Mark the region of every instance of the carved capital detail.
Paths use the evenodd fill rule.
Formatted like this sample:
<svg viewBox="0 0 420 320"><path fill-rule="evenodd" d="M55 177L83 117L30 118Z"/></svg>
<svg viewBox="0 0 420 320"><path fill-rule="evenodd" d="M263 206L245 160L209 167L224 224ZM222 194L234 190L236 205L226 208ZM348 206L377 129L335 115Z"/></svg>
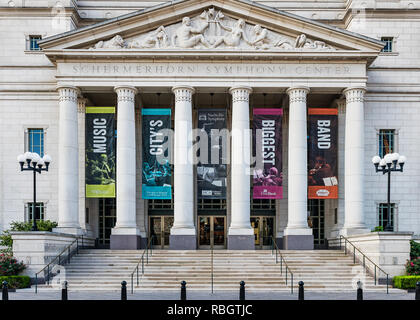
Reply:
<svg viewBox="0 0 420 320"><path fill-rule="evenodd" d="M290 102L290 104L299 102L304 103L306 104L307 100L307 94L309 93L310 89L307 87L292 87L288 89L287 88L286 92L289 96Z"/></svg>
<svg viewBox="0 0 420 320"><path fill-rule="evenodd" d="M187 102L191 103L192 101L192 95L194 94L195 90L193 87L187 86L177 86L172 88L172 91L175 95L175 101L176 103L181 102Z"/></svg>
<svg viewBox="0 0 420 320"><path fill-rule="evenodd" d="M340 99L336 101L337 106L339 114L344 114L346 111L346 99Z"/></svg>
<svg viewBox="0 0 420 320"><path fill-rule="evenodd" d="M63 86L61 87L57 87L57 91L59 92L59 100L60 102L69 101L76 103L77 103L78 97L79 93L80 95L80 91L78 88L70 86Z"/></svg>
<svg viewBox="0 0 420 320"><path fill-rule="evenodd" d="M361 87L356 87L358 88L348 88L343 91L343 92L345 95L346 99L346 103L360 102L363 103L364 101L364 95L366 91L366 89Z"/></svg>
<svg viewBox="0 0 420 320"><path fill-rule="evenodd" d="M86 110L86 103L87 99L83 98L79 98L78 101L78 113L82 113L84 114Z"/></svg>
<svg viewBox="0 0 420 320"><path fill-rule="evenodd" d="M135 95L136 95L138 91L135 87L125 86L117 86L119 87L115 87L114 90L117 94L117 101L120 102L130 102L134 103L135 101Z"/></svg>
<svg viewBox="0 0 420 320"><path fill-rule="evenodd" d="M240 87L233 87L229 89L229 92L232 96L232 101L233 103L238 102L244 102L249 103L249 96L252 92L252 88L243 86L238 86Z"/></svg>

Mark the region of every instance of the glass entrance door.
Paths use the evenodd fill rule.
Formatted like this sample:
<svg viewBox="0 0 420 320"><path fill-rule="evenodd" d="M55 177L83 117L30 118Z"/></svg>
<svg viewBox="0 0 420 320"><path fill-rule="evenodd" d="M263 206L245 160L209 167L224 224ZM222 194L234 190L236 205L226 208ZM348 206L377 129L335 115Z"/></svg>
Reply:
<svg viewBox="0 0 420 320"><path fill-rule="evenodd" d="M256 249L271 249L272 238L274 234L274 217L261 216L255 217L251 217L251 226L254 228L255 246Z"/></svg>
<svg viewBox="0 0 420 320"><path fill-rule="evenodd" d="M199 234L198 243L199 247L204 249L208 249L212 246L217 249L218 248L226 248L226 229L225 216L199 216L198 219Z"/></svg>
<svg viewBox="0 0 420 320"><path fill-rule="evenodd" d="M149 219L149 232L150 236L154 235L153 246L156 248L169 248L169 242L170 230L173 225L174 219L172 216L150 216Z"/></svg>
<svg viewBox="0 0 420 320"><path fill-rule="evenodd" d="M98 222L99 230L98 245L102 248L109 248L110 242L111 229L115 226L116 220L116 203L115 198L98 198L99 204L99 224Z"/></svg>

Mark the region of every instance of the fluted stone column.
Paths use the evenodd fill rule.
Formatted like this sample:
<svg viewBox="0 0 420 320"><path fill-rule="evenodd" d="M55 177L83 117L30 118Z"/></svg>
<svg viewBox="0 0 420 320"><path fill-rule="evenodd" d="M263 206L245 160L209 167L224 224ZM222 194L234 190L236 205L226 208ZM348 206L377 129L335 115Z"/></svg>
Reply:
<svg viewBox="0 0 420 320"><path fill-rule="evenodd" d="M86 230L86 217L85 188L85 158L86 160L85 151L85 126L86 98L78 98L78 134L79 156L79 210L79 221L81 228Z"/></svg>
<svg viewBox="0 0 420 320"><path fill-rule="evenodd" d="M308 87L292 87L287 90L289 97L289 129L288 152L288 223L284 233L284 248L289 250L310 249L314 249L312 229L308 227L307 218L307 142L307 94L310 92Z"/></svg>
<svg viewBox="0 0 420 320"><path fill-rule="evenodd" d="M228 232L228 249L238 249L253 250L255 245L254 231L250 223L250 161L251 157L250 134L249 103L249 96L252 91L250 87L232 87L229 91L232 96L232 121L231 164L231 223Z"/></svg>
<svg viewBox="0 0 420 320"><path fill-rule="evenodd" d="M117 94L117 99L118 103L117 108L117 140L116 169L116 212L117 218L115 227L112 230L110 239L111 249L139 249L141 246L141 241L140 232L137 226L136 217L136 146L135 142L136 138L135 133L135 96L137 92L136 88L128 86L118 86L113 89Z"/></svg>
<svg viewBox="0 0 420 320"><path fill-rule="evenodd" d="M78 134L78 99L79 89L71 86L63 86L57 88L59 95L59 140L58 173L59 186L58 189L58 227L53 230L59 232L75 234L82 234L79 222L79 157Z"/></svg>
<svg viewBox="0 0 420 320"><path fill-rule="evenodd" d="M193 208L194 198L193 182L194 182L193 171L192 124L192 96L195 92L194 88L187 86L176 86L171 89L175 95L175 113L174 136L174 223L170 233L170 249L192 250L197 248L196 231L194 221L194 212Z"/></svg>
<svg viewBox="0 0 420 320"><path fill-rule="evenodd" d="M364 124L364 100L365 88L355 87L357 88L348 88L343 91L346 98L345 140L345 193L344 197L345 205L345 211L344 226L341 232L342 235L349 235L369 232L365 225L364 216Z"/></svg>

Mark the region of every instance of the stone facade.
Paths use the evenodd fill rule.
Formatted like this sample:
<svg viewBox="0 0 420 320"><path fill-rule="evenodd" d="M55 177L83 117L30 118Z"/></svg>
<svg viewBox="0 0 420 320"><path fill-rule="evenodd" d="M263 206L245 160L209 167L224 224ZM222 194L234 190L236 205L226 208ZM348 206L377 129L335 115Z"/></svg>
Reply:
<svg viewBox="0 0 420 320"><path fill-rule="evenodd" d="M225 69L226 63L211 60L233 56L228 66L237 66L239 57L237 52L224 52L224 46L199 54L211 62L203 70L203 64L187 61L189 52L183 50L184 62L178 62L174 71L178 84L199 87L196 94L217 87L231 105L228 89L238 84L254 87L249 104L258 103L262 107L262 101L252 97L264 93L282 96L274 102L277 107L285 106L283 133L283 170L288 173L289 99L285 90L297 84L311 88L308 101L313 106L339 106L339 200L326 200L325 238L336 235L344 228L345 214L344 165L346 110L342 89L365 85L364 104L364 158L359 160L364 167L363 186L364 202L362 210L366 227L371 229L378 225L378 204L386 201L386 178L376 173L369 159L378 153L378 129L396 129L397 152L406 155L408 160L404 173L393 174L391 196L397 206L395 230L420 234L420 199L418 189L420 174L416 171L419 149L415 148L420 131L418 124L420 117L420 55L419 51L420 35L416 32L420 27L420 5L414 1L365 1L365 8L356 1L336 1L278 1L269 3L270 7L255 9L246 23L250 31L258 23L278 37L282 34L274 22L277 9L284 10L284 20L290 12L309 20L316 26L319 21L350 32L329 38L325 29L310 32L307 38L329 43L335 50L316 51L310 61L293 64L294 55L286 58L291 60L287 64L270 51L240 45L244 57L257 55L261 63L254 69L249 69L257 60L252 60L248 66L242 60L240 69ZM156 39L144 41L159 30L159 17L153 17L156 28L141 31L138 48L121 48L121 52L106 52L113 46L96 45L101 41L108 41L121 31L103 30L103 38L97 39L86 31L86 41L78 42L69 35L68 45L80 53L79 61L65 63L52 52L34 51L28 50L29 35L39 35L46 38L85 27L82 31L100 20L112 24L112 18L125 14L127 19L135 19L137 9L155 10L148 1L127 1L109 2L105 7L101 1L61 1L62 7L47 1L32 1L24 7L19 0L0 0L0 36L4 44L0 55L0 230L8 229L10 222L25 219L25 204L32 200L32 183L29 174L20 172L16 156L26 151L25 132L28 128L43 128L45 132L45 150L54 159L49 171L38 176L38 201L45 203L45 219L59 221L59 155L59 94L56 90L58 85L76 86L82 90L78 98L79 104L93 92L103 92L98 83L107 87L107 98L117 105L115 86L128 85L139 89L138 97L149 95L156 92L166 92L169 97L174 83L165 78L167 64L152 65L132 63L132 70L124 69L131 64L117 59L135 49L138 56L147 56L142 50L152 50L153 57L180 54L157 45ZM354 56L340 58L356 45L358 50L369 41L360 36L350 39L353 33L379 40L383 37L394 37L393 52L375 54L366 58L367 63L358 63ZM81 192L77 210L81 228L94 237L98 237L97 204L90 200L84 200ZM284 185L284 199L276 201L276 238L282 238L288 223L288 176L286 173ZM136 209L137 229L135 234L145 237L148 231L147 202L141 199L138 185L142 175L137 171ZM163 3L157 7L162 13L161 24L179 26L183 15L188 15L181 2L176 2L180 18L174 22L167 9L170 3ZM135 107L136 131L140 126L139 107L147 106L141 98ZM48 51L57 41L56 52L67 46L54 39L44 45ZM95 69L88 69L92 62L88 56L96 54L100 57ZM297 30L297 34L287 35L288 39L296 48L295 39L304 32ZM114 79L125 71L128 81L122 83ZM79 193L84 185L84 176L79 171ZM135 80L139 72L141 76L152 75L147 84L143 79ZM137 164L141 158L139 140L136 146ZM247 5L247 0L237 6L239 16L244 15L240 8ZM259 10L264 11L268 18L264 26ZM86 223L84 203L89 208L90 218ZM319 57L323 54L334 58L326 63ZM284 74L273 82L271 72ZM191 17L196 17L204 11L197 7ZM221 84L220 78L228 75L232 77ZM190 77L192 73L201 79L199 83ZM167 98L167 105L177 103L172 98ZM294 48L291 54L305 54ZM231 219L229 207L227 223L229 227ZM209 1L209 9L218 1ZM296 73L302 78L290 80ZM337 207L337 224L333 217ZM254 76L254 82L243 81ZM82 121L79 115L79 129ZM79 139L84 136L80 130ZM194 65L198 68L189 70Z"/></svg>

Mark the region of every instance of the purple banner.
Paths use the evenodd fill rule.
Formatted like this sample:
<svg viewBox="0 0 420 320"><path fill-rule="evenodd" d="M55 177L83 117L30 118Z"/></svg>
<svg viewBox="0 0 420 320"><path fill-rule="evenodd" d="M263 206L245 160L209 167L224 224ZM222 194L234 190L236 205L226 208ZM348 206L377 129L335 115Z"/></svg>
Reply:
<svg viewBox="0 0 420 320"><path fill-rule="evenodd" d="M283 110L276 108L258 108L253 110L253 153L256 159L255 166L253 170L253 199L283 199L282 174L282 130L281 126Z"/></svg>

